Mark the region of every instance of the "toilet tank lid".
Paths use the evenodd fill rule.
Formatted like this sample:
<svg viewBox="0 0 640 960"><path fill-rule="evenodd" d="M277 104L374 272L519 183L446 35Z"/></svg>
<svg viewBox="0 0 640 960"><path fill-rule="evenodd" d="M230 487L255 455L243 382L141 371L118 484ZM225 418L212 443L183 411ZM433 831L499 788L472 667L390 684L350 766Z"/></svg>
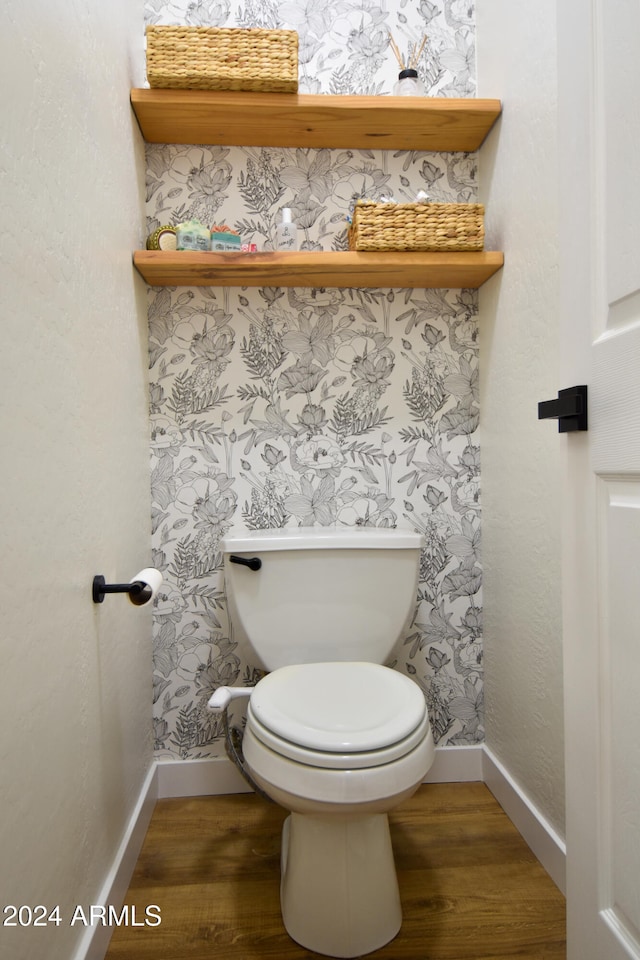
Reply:
<svg viewBox="0 0 640 960"><path fill-rule="evenodd" d="M237 553L257 551L327 549L420 549L423 544L422 535L412 530L382 527L378 528L354 526L350 527L301 527L288 529L232 530L221 539L221 547L224 553Z"/></svg>

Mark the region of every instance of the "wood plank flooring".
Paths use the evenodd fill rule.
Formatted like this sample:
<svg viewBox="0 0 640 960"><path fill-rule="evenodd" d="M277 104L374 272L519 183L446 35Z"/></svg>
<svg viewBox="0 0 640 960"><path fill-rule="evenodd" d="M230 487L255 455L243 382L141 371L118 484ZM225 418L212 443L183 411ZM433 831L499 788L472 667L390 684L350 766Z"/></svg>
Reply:
<svg viewBox="0 0 640 960"><path fill-rule="evenodd" d="M389 945L367 956L373 960L565 960L565 900L483 783L426 784L389 817L405 920L399 934ZM319 957L290 940L282 925L279 906L280 831L286 812L252 793L239 795L159 800L125 902L135 907L137 923L145 920L145 908L152 903L160 907L162 920L158 926L116 926L105 960L302 960Z"/></svg>

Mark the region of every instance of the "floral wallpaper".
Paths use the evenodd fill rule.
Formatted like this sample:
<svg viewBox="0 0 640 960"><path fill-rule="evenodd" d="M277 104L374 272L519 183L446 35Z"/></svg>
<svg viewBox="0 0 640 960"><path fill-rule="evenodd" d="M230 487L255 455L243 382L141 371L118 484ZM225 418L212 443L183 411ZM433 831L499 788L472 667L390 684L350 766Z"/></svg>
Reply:
<svg viewBox="0 0 640 960"><path fill-rule="evenodd" d="M268 288L166 288L149 290L150 376L154 563L165 577L154 618L154 720L158 757L193 758L225 755L220 719L206 711L207 698L221 684L253 684L260 675L236 645L227 613L219 538L234 524L255 528L326 524L406 525L421 532L425 539L414 619L397 651L395 667L411 675L424 691L436 740L442 745L477 743L483 739L477 297L469 290ZM354 197L413 199L420 189L436 200L470 201L476 198L476 155L357 150L230 148L223 145L147 145L147 230L196 217L208 225L227 223L260 249L272 249L284 206L292 209L302 249L346 249L345 216ZM148 22L295 28L300 34L300 92L384 94L390 92L398 70L389 48L388 31L406 54L427 34L418 69L430 95L474 95L473 3L448 0L422 3L326 0L324 4L265 0L232 8L223 0L191 2L146 1Z"/></svg>
<svg viewBox="0 0 640 960"><path fill-rule="evenodd" d="M463 97L475 95L475 57L474 0L380 0L247 0L234 5L228 0L145 0L145 16L147 23L201 26L248 27L297 30L299 37L299 92L305 93L353 94L370 95L390 93L398 72L398 65L389 45L390 31L406 62L426 34L427 38L417 69L429 95Z"/></svg>

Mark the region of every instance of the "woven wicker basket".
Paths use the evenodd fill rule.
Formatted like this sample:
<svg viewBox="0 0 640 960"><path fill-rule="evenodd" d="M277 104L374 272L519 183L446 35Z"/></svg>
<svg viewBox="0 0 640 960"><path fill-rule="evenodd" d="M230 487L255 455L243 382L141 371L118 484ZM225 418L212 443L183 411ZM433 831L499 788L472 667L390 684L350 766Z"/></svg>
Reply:
<svg viewBox="0 0 640 960"><path fill-rule="evenodd" d="M484 206L479 204L445 203L412 203L408 204L378 203L371 201L358 201L355 206L349 234L349 248L356 251L482 251L484 244Z"/></svg>
<svg viewBox="0 0 640 960"><path fill-rule="evenodd" d="M298 33L288 30L169 26L148 25L146 29L147 47L147 78L151 87L266 92L296 92L298 88Z"/></svg>

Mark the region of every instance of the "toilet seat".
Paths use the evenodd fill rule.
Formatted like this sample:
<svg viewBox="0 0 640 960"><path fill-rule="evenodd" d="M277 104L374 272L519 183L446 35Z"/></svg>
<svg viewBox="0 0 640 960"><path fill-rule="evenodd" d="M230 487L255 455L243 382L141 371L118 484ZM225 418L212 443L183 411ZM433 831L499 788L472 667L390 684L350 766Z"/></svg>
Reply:
<svg viewBox="0 0 640 960"><path fill-rule="evenodd" d="M248 726L262 743L281 756L307 765L329 769L360 769L382 765L405 756L424 740L429 726L424 697L418 686L407 677L389 668L377 664L347 661L343 662L300 664L280 668L259 681L252 694L248 710Z"/></svg>
<svg viewBox="0 0 640 960"><path fill-rule="evenodd" d="M425 712L422 722L410 736L385 748L357 753L334 753L309 749L277 736L263 726L252 716L249 720L250 728L258 740L281 756L311 766L336 770L349 770L370 768L384 765L403 757L420 744L429 731L429 722Z"/></svg>

